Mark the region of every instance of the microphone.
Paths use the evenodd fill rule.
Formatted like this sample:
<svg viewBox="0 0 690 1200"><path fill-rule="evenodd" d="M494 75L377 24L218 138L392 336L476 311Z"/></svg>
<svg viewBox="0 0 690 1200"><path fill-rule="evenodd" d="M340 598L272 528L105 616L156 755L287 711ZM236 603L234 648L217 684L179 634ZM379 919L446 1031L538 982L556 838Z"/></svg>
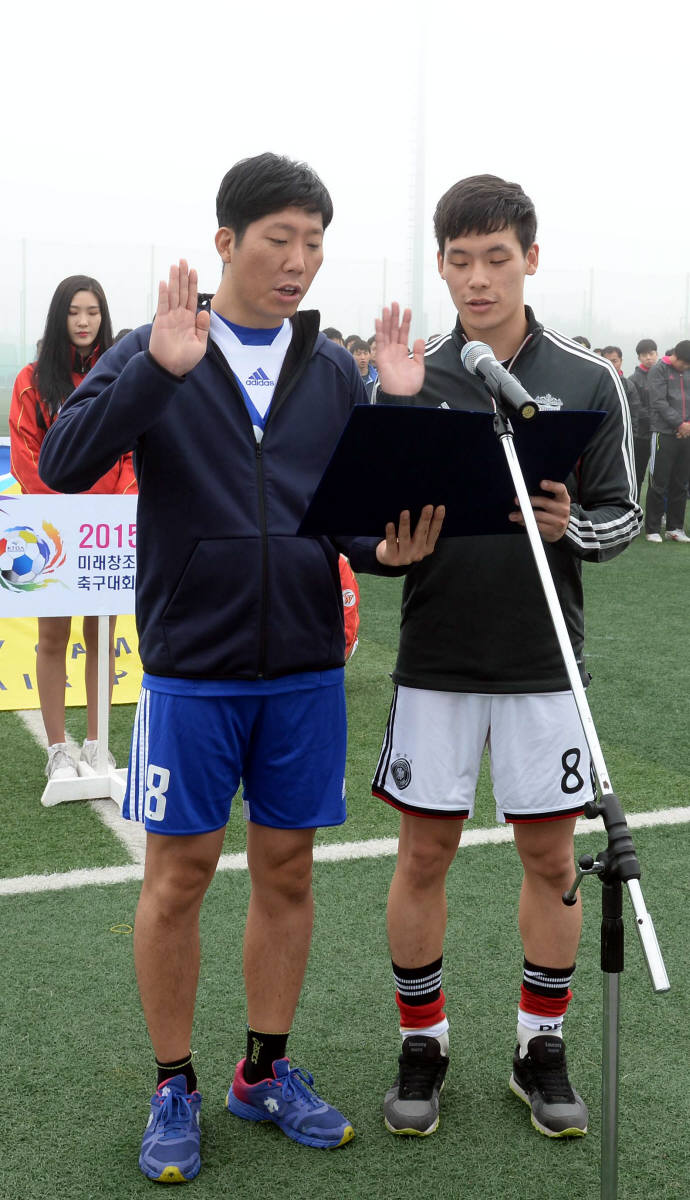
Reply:
<svg viewBox="0 0 690 1200"><path fill-rule="evenodd" d="M472 341L465 344L461 351L461 360L464 367L472 374L478 375L484 382L490 393L496 398L500 397L504 402L517 411L523 420L530 420L538 414L539 410L537 405L515 377L495 358L491 349L487 344L477 341Z"/></svg>

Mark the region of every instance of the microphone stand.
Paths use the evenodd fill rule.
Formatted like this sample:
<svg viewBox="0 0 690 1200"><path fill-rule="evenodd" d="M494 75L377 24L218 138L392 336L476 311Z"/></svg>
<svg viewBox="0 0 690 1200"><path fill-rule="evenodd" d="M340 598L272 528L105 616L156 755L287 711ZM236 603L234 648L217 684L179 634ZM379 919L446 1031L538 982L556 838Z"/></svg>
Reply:
<svg viewBox="0 0 690 1200"><path fill-rule="evenodd" d="M538 527L514 444L513 432L506 409L506 400L487 388L494 404L494 430L502 445L565 666L590 753L601 797L584 805L585 816L591 819L601 816L608 836L607 846L594 857L581 855L573 884L563 897L565 905L575 905L577 889L585 875L598 875L602 884L601 966L604 975L603 1008L601 1186L601 1200L616 1200L618 1169L618 1100L620 977L623 967L622 884L626 884L635 915L635 921L653 988L656 993L667 992L670 986L651 917L646 909L639 882L641 871L620 801L613 791Z"/></svg>

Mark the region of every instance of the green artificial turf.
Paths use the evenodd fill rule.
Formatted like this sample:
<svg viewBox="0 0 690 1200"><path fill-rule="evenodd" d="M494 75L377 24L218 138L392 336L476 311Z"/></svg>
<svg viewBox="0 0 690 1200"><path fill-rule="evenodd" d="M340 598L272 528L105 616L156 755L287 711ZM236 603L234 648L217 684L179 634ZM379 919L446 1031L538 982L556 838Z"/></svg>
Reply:
<svg viewBox="0 0 690 1200"><path fill-rule="evenodd" d="M248 884L246 873L220 873L211 886L202 914L203 957L193 1048L203 1096L203 1171L189 1193L212 1200L235 1195L254 1200L276 1193L336 1200L384 1200L408 1193L426 1200L526 1200L568 1200L599 1194L602 979L599 967L599 883L585 880L585 927L566 1030L571 1077L589 1103L591 1132L585 1139L553 1143L532 1130L527 1108L507 1090L522 962L514 911L520 873L511 845L461 849L449 877L449 917L444 982L451 1025L451 1068L443 1097L441 1127L428 1139L394 1138L383 1129L381 1100L396 1071L397 1015L385 939L385 898L393 860L318 864L315 869L316 923L310 963L290 1045L293 1060L312 1072L323 1095L346 1112L357 1130L353 1144L326 1153L294 1145L271 1126L249 1125L226 1113L223 1104L236 1059L243 1053L245 1016L240 960ZM133 920L138 888L131 884L51 894L15 897L2 901L6 952L0 1006L8 1084L0 1197L40 1200L56 1191L66 1200L124 1200L153 1193L136 1168L154 1065L139 1010L131 963L131 934L111 931ZM620 1200L682 1200L690 1173L690 1154L683 1132L690 1039L690 1013L685 983L690 965L685 919L690 831L686 828L640 831L637 847L651 865L645 892L674 987L667 996L653 996L626 899L626 967L621 983Z"/></svg>

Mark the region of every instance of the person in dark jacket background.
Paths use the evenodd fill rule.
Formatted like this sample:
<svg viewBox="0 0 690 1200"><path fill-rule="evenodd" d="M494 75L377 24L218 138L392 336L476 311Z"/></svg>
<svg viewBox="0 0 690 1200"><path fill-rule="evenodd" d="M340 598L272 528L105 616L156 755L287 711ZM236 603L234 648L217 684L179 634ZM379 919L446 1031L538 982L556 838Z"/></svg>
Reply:
<svg viewBox="0 0 690 1200"><path fill-rule="evenodd" d="M682 543L690 542L684 528L685 514L690 476L690 339L678 343L673 350L652 366L648 375L648 385L651 437L650 475L645 508L645 527L647 542L661 543L661 519L666 507L666 539Z"/></svg>
<svg viewBox="0 0 690 1200"><path fill-rule="evenodd" d="M648 384L649 371L658 359L657 343L652 339L644 338L637 342L636 349L638 363L632 375L628 377L628 382L634 387L634 392L628 394L633 424L633 436L638 500L639 500L650 456L651 442Z"/></svg>
<svg viewBox="0 0 690 1200"><path fill-rule="evenodd" d="M246 1056L238 1063L226 1102L232 1112L251 1121L273 1121L293 1140L322 1149L342 1145L354 1135L349 1120L315 1094L310 1074L292 1067L285 1050L304 975L312 930L311 852L316 827L344 821L345 711L343 673L345 643L338 552L346 553L354 570L396 574L433 551L444 511L425 508L414 532L406 512L377 539L298 538L298 525L352 408L367 400L357 367L349 353L319 333L319 313L297 311L323 259L323 234L332 217L331 196L308 166L267 153L235 164L220 183L216 245L224 268L217 294L198 300L196 274L183 259L160 289L155 321L121 339L70 399L44 444L39 467L47 484L77 491L131 447L139 480L137 614L144 679L134 728L124 815L146 822L146 866L135 926L135 963L144 1012L156 1056L158 1081L139 1161L143 1174L163 1182L182 1182L200 1171L199 1095L190 1049L199 966L199 909L221 853L232 797L242 779L251 892L243 947L248 1030Z"/></svg>

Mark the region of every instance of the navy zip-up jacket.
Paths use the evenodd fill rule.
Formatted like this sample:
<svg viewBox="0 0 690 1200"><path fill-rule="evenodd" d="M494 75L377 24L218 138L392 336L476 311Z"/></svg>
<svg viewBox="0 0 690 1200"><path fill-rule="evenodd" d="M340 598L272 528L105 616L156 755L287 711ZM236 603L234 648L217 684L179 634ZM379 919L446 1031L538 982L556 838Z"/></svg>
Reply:
<svg viewBox="0 0 690 1200"><path fill-rule="evenodd" d="M211 338L202 361L182 380L162 369L148 352L150 325L133 331L108 351L64 405L43 443L38 467L43 481L60 492L83 492L123 454L132 449L139 487L136 612L143 669L153 675L210 679L249 679L336 668L344 663L344 629L338 562L339 549L348 555L355 571L401 575L380 565L375 556L376 539L297 537L295 533L353 406L367 401L355 359L320 334L318 312L298 313L292 320L293 335L273 397L261 444L256 442L249 415L232 371Z"/></svg>

